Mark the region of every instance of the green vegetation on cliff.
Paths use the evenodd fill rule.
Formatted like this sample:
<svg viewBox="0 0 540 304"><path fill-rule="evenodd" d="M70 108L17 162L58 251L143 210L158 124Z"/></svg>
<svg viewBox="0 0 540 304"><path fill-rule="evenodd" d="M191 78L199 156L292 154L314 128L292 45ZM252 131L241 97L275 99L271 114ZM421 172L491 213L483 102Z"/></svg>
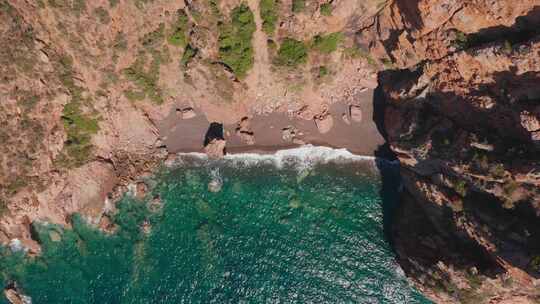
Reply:
<svg viewBox="0 0 540 304"><path fill-rule="evenodd" d="M184 47L188 44L188 37L186 33L188 26L189 20L187 15L184 10L178 10L177 14L178 16L176 23L173 25L172 32L168 38L168 42L173 45L177 46Z"/></svg>
<svg viewBox="0 0 540 304"><path fill-rule="evenodd" d="M260 0L260 14L263 21L262 28L266 34L271 35L274 33L276 24L278 20L278 4L276 0Z"/></svg>
<svg viewBox="0 0 540 304"><path fill-rule="evenodd" d="M68 167L75 167L80 166L88 160L92 152L93 147L91 141L91 137L99 131L99 127L97 119L86 113L83 109L84 105L91 103L87 98L83 98L83 89L76 84L74 79L73 62L71 57L65 56L60 58L57 68L60 73L59 77L63 85L69 92L71 99L69 103L65 105L62 114L62 121L67 134L67 138L64 144L64 150L57 160L61 164Z"/></svg>
<svg viewBox="0 0 540 304"><path fill-rule="evenodd" d="M220 25L219 46L219 52L220 60L231 69L238 78L244 78L253 65L254 61L253 56L252 36L256 29L253 13L246 4L242 4L231 11L231 22Z"/></svg>
<svg viewBox="0 0 540 304"><path fill-rule="evenodd" d="M304 10L306 5L305 0L293 0L292 5L292 10L294 13L298 13L303 11Z"/></svg>
<svg viewBox="0 0 540 304"><path fill-rule="evenodd" d="M125 92L126 97L131 100L140 100L147 98L158 104L163 103L162 92L158 84L159 80L159 74L162 57L160 52L153 50L152 53L152 61L147 69L146 64L147 55L145 53L141 53L133 64L128 68L124 70L124 75L137 87L137 91L133 91L129 90Z"/></svg>
<svg viewBox="0 0 540 304"><path fill-rule="evenodd" d="M324 53L329 54L337 50L338 45L343 39L343 34L339 32L329 34L325 35L316 35L313 39L312 44L312 48L317 51Z"/></svg>
<svg viewBox="0 0 540 304"><path fill-rule="evenodd" d="M277 54L276 62L278 65L282 65L289 66L293 67L307 62L308 55L308 51L307 47L304 42L300 41L290 38L285 38L282 42Z"/></svg>
<svg viewBox="0 0 540 304"><path fill-rule="evenodd" d="M331 16L332 14L333 9L331 3L325 3L320 6L320 11L321 15L326 16Z"/></svg>

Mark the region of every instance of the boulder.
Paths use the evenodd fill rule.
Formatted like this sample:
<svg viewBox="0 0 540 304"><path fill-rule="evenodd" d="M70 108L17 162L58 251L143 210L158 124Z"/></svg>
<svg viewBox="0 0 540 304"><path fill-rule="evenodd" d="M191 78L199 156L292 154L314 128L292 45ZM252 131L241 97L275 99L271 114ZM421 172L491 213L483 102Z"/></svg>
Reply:
<svg viewBox="0 0 540 304"><path fill-rule="evenodd" d="M334 123L332 115L327 113L327 114L317 116L314 120L319 131L322 134L328 133L332 128Z"/></svg>
<svg viewBox="0 0 540 304"><path fill-rule="evenodd" d="M361 109L360 106L356 105L351 105L349 108L349 114L352 121L357 123L361 122L363 118L363 114Z"/></svg>
<svg viewBox="0 0 540 304"><path fill-rule="evenodd" d="M136 184L136 194L135 194L137 198L142 199L145 197L148 192L148 187L146 183L141 181Z"/></svg>
<svg viewBox="0 0 540 304"><path fill-rule="evenodd" d="M215 193L220 192L222 188L222 184L221 180L217 179L213 179L215 180L210 181L208 185L208 190L211 192Z"/></svg>
<svg viewBox="0 0 540 304"><path fill-rule="evenodd" d="M254 133L251 128L250 121L251 120L247 117L243 117L239 123L238 124L236 130L236 135L240 137L242 141L249 145L253 145L255 144L255 140Z"/></svg>
<svg viewBox="0 0 540 304"><path fill-rule="evenodd" d="M9 287L5 289L4 290L4 294L9 303L14 304L29 304L33 303L31 298L20 293L14 285L13 287Z"/></svg>
<svg viewBox="0 0 540 304"><path fill-rule="evenodd" d="M532 132L540 130L540 122L537 116L527 111L523 111L520 115L521 120L521 124L527 131Z"/></svg>
<svg viewBox="0 0 540 304"><path fill-rule="evenodd" d="M176 111L177 115L182 119L190 119L196 117L197 115L194 109L190 107L185 107L187 108L177 108Z"/></svg>
<svg viewBox="0 0 540 304"><path fill-rule="evenodd" d="M204 148L205 153L207 154L209 158L217 159L222 158L224 157L225 153L226 141L222 139L214 138L216 139L211 140Z"/></svg>

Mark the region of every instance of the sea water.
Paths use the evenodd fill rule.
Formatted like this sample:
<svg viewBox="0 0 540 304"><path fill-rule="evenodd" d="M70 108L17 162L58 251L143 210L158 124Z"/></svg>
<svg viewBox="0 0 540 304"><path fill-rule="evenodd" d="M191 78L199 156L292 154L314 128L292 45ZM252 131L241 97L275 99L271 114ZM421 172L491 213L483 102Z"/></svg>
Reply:
<svg viewBox="0 0 540 304"><path fill-rule="evenodd" d="M138 200L128 194L119 204L113 220L118 229L112 234L105 234L89 226L81 216L73 215L71 230L42 222L34 226L33 236L41 242L43 251L39 257L29 259L22 250L14 253L7 248L1 249L0 268L4 284L13 284L34 303L309 303L430 303L410 286L398 265L385 235L385 228L388 224L388 200L395 200L394 187L383 187L380 170L395 170L392 165L353 155L345 151L325 148L307 147L264 156L247 154L230 156L223 160L209 160L198 154L181 155L176 162L156 175L152 192L147 200ZM159 205L149 203L158 195L161 201Z"/></svg>

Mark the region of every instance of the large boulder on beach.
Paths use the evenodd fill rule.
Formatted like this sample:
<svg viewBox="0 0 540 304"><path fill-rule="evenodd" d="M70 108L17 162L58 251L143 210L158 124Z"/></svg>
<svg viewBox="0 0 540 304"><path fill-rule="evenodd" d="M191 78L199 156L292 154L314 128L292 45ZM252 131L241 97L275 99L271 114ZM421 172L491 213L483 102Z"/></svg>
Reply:
<svg viewBox="0 0 540 304"><path fill-rule="evenodd" d="M332 115L328 113L325 114L316 116L315 119L314 119L319 132L322 134L328 133L332 128L334 124L334 121Z"/></svg>
<svg viewBox="0 0 540 304"><path fill-rule="evenodd" d="M251 126L250 119L247 117L243 117L239 123L236 129L236 134L242 141L248 145L254 145L255 143L255 138L254 133L251 128Z"/></svg>
<svg viewBox="0 0 540 304"><path fill-rule="evenodd" d="M204 151L208 156L210 158L216 159L223 158L225 154L226 141L222 139L213 139L204 147Z"/></svg>

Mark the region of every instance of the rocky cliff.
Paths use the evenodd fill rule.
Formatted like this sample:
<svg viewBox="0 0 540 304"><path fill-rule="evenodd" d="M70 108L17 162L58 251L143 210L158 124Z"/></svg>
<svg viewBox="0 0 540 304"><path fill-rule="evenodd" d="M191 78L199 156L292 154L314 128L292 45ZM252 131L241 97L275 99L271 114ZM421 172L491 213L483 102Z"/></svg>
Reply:
<svg viewBox="0 0 540 304"><path fill-rule="evenodd" d="M540 276L540 34L540 0L473 0L367 0L269 1L211 0L191 1L145 0L0 0L0 155L0 243L5 244L18 237L35 254L40 249L30 236L30 224L39 219L69 225L69 215L77 211L97 221L110 206L106 203L128 183L149 172L167 157L166 137L160 122L170 118L184 135L213 121L238 127L230 133L243 135L251 145L264 139L258 131L273 129L252 119L256 115L278 112L299 118L302 123L330 137L357 135L367 144L369 135L344 128L366 120L357 102L369 88L377 85L374 120L402 167L403 190L401 203L389 231L401 265L418 287L438 302L523 303L538 301L537 287ZM305 143L307 138L298 138L303 131L282 118L277 143ZM186 122L186 117L204 117L201 126ZM204 137L194 133L193 141L201 144ZM222 155L225 143L219 142L216 149Z"/></svg>
<svg viewBox="0 0 540 304"><path fill-rule="evenodd" d="M404 271L427 293L439 302L514 303L527 303L539 300L537 288L540 276L540 129L540 7L537 1L394 1L375 18L373 25L358 34L360 40L369 42L364 45L393 65L379 74L379 86L375 100L378 109L375 118L391 149L400 161L404 189L391 234Z"/></svg>

